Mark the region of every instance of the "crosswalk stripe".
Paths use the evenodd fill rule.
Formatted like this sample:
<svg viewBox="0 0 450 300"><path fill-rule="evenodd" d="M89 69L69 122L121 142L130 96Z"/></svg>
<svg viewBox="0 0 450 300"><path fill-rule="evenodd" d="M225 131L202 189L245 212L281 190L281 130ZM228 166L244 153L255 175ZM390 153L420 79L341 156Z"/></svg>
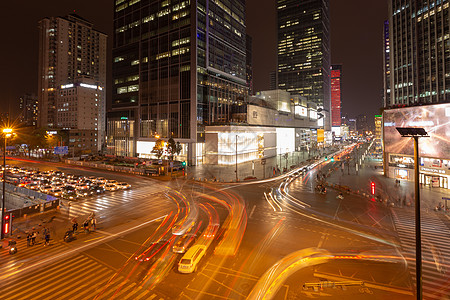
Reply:
<svg viewBox="0 0 450 300"><path fill-rule="evenodd" d="M105 288L107 288L104 292L99 298L100 299L108 299L110 298L109 294L111 294L111 295L115 292L117 288L116 285L121 284L121 282L125 279L121 276L117 276L113 281L108 284L107 284L109 280L108 279L105 283ZM81 298L87 300L89 299L92 299L92 295L90 295L85 298Z"/></svg>
<svg viewBox="0 0 450 300"><path fill-rule="evenodd" d="M84 277L85 275L90 273L94 273L100 269L102 269L102 266L97 264L92 265L94 263L90 262L91 263L82 268L77 268L75 272L73 270L70 276L70 280L72 281L72 284L76 284L79 279ZM38 296L42 299L46 299L48 294L51 293L57 289L60 289L60 287L64 281L67 281L67 278L63 277L60 278L56 280L54 278L51 283L54 287L50 289L47 288L49 287L43 287L44 289L43 291L39 292Z"/></svg>
<svg viewBox="0 0 450 300"><path fill-rule="evenodd" d="M15 298L16 297L28 292L31 292L34 288L34 293L41 291L36 289L36 287L40 287L45 288L44 284L51 282L53 279L54 281L53 274L49 274L48 278L44 277L39 277L32 281L28 280L26 280L25 284L22 280L21 286L16 290L11 291L11 292L6 294L2 294L2 296L6 296L12 293L14 293ZM58 272L59 275L64 274L66 274L73 271L72 269L68 269L63 272ZM86 261L82 263L77 263L77 266L84 266L90 263L88 262L90 261Z"/></svg>
<svg viewBox="0 0 450 300"><path fill-rule="evenodd" d="M113 271L109 270L105 270L105 268L101 268L98 272L94 273L84 278L83 277L85 284L75 283L75 286L69 286L61 292L65 292L64 297L67 299L75 299L79 296L78 291L81 289L92 291L91 294L95 294L96 288L100 285L106 283L108 279L111 275ZM52 296L55 296L55 300L60 298L59 293ZM90 282L92 278L95 283ZM76 293L78 295L73 295Z"/></svg>
<svg viewBox="0 0 450 300"><path fill-rule="evenodd" d="M18 289L23 287L23 282L24 280L28 281L31 280L36 277L41 277L58 269L58 270L64 267L71 266L75 264L77 264L81 262L87 261L87 258L83 257L81 259L79 258L73 258L69 260L67 260L56 265L51 266L44 271L35 272L35 273L30 276L23 278L25 277L12 277L4 279L1 281L0 286L4 285L4 284L8 283L8 285L4 287L2 287L2 293L11 288L15 288L17 285Z"/></svg>
<svg viewBox="0 0 450 300"><path fill-rule="evenodd" d="M441 257L448 257L450 254L450 231L446 225L434 214L427 214L421 218L422 254L422 262L423 294L428 299L441 299L441 296L435 294L436 290L439 290L447 281L446 275L441 272L436 264L435 259L439 259L433 251L438 251ZM411 259L408 266L415 286L416 265L415 258L415 225L414 212L405 210L391 209L395 226L399 237L404 254Z"/></svg>
<svg viewBox="0 0 450 300"><path fill-rule="evenodd" d="M148 292L148 290L142 287L138 286L133 290L133 291L123 298L124 300L131 299L135 299L139 296L143 294L147 294Z"/></svg>
<svg viewBox="0 0 450 300"><path fill-rule="evenodd" d="M134 282L130 282L128 281L125 287L120 290L118 294L116 294L115 298L118 299L122 299L121 296L125 295L129 295L125 293L129 292L127 291L129 290L135 286L137 284Z"/></svg>

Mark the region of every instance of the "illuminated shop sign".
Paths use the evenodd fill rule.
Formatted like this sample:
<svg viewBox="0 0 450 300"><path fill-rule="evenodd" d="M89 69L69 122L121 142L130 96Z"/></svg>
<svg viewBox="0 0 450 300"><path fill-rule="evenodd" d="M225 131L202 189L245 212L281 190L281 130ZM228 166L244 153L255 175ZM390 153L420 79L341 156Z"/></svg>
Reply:
<svg viewBox="0 0 450 300"><path fill-rule="evenodd" d="M317 119L318 118L317 113L316 111L312 110L310 110L310 118L313 119Z"/></svg>
<svg viewBox="0 0 450 300"><path fill-rule="evenodd" d="M89 84L81 83L80 82L80 86L83 87L91 89L97 89L97 87L98 86Z"/></svg>
<svg viewBox="0 0 450 300"><path fill-rule="evenodd" d="M74 84L67 84L65 85L61 85L61 89L73 88L74 86Z"/></svg>
<svg viewBox="0 0 450 300"><path fill-rule="evenodd" d="M95 85L82 83L76 85L72 83L70 84L61 85L61 89L66 89L76 87L74 86L79 85L81 87L92 89L96 89L103 90L103 88L99 86Z"/></svg>
<svg viewBox="0 0 450 300"><path fill-rule="evenodd" d="M302 116L307 117L307 108L302 106L295 106L295 114L298 115Z"/></svg>

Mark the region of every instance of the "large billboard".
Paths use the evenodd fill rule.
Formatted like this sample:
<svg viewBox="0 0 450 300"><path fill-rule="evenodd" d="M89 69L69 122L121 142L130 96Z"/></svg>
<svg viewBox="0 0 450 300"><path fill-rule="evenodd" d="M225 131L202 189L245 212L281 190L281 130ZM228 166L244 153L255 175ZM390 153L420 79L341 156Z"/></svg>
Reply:
<svg viewBox="0 0 450 300"><path fill-rule="evenodd" d="M411 138L403 137L397 132L396 127L423 127L430 137L424 137L419 139L419 146L420 156L445 159L450 157L450 104L437 104L431 105L402 108L385 110L383 114L384 119L383 136L385 147L385 152L409 155L414 155L413 142Z"/></svg>

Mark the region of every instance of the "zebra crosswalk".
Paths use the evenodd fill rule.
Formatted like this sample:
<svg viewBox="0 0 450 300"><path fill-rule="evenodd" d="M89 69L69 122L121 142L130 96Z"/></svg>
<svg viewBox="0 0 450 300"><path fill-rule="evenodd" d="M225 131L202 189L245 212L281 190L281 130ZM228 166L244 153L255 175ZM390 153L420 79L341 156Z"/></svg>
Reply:
<svg viewBox="0 0 450 300"><path fill-rule="evenodd" d="M155 293L142 287L136 285L136 283L119 276L107 285L112 288L103 291L104 288L115 273L112 269L84 255L77 255L58 262L22 276L3 278L0 283L0 287L2 291L1 299L95 299L110 299L113 294L115 299L164 299ZM122 289L116 291L115 287L125 282Z"/></svg>
<svg viewBox="0 0 450 300"><path fill-rule="evenodd" d="M448 266L450 261L450 229L433 213L422 214L421 221L422 255L422 265L423 295L425 299L450 299L450 282L448 274L450 271L444 266ZM415 242L415 218L414 211L402 209L392 208L393 220L403 249L403 253L407 259L410 273L415 284L416 269L415 252L416 247Z"/></svg>
<svg viewBox="0 0 450 300"><path fill-rule="evenodd" d="M89 214L95 211L95 213L123 205L127 205L132 200L134 206L144 203L145 205L145 200L149 200L155 192L153 189L149 190L148 188L142 188L134 190L117 191L96 196L85 199L81 199L73 201L64 201L64 205L61 206L61 216L56 216L55 221L61 222Z"/></svg>

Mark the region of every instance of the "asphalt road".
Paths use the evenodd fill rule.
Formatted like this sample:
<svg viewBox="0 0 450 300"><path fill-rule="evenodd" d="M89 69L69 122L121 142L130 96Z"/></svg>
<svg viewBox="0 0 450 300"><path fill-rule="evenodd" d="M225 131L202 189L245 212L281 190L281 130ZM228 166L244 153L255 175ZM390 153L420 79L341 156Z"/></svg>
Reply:
<svg viewBox="0 0 450 300"><path fill-rule="evenodd" d="M22 165L31 165L42 170L57 169L76 174L100 176L130 183L134 187L129 191L119 191L75 201L57 213L53 221L53 228L68 226L73 217L82 218L94 210L100 221L96 232L87 234L80 231L73 242L65 243L56 238L48 248L40 244L28 248L23 240L18 244L19 252L11 257L2 250L0 285L4 299L102 299L113 298L120 299L244 299L252 295L254 286L274 299L305 299L325 297L336 299L413 299L411 278L405 258L400 253L400 244L390 209L382 204L346 194L343 199L336 199L337 192L329 189L325 196L314 191L318 170L324 173L330 165L318 166L303 176L285 182L285 178L255 183L244 183L231 186L202 184L181 180L165 182L140 177L56 164L37 164L29 162L13 162ZM192 274L180 274L176 267L183 254L174 254L169 250L179 237L172 235L171 228L188 215L195 205L198 210L198 218L202 223L198 231L199 240L207 245L206 255L200 262L198 271ZM136 257L151 250L151 243L159 240L169 241L159 253L156 263L139 262ZM321 281L348 282L348 286L341 288L305 289L304 284ZM226 247L239 249L234 255L219 255L223 240L231 241ZM215 217L220 220L220 229L212 235L207 233L209 226L214 224Z"/></svg>

